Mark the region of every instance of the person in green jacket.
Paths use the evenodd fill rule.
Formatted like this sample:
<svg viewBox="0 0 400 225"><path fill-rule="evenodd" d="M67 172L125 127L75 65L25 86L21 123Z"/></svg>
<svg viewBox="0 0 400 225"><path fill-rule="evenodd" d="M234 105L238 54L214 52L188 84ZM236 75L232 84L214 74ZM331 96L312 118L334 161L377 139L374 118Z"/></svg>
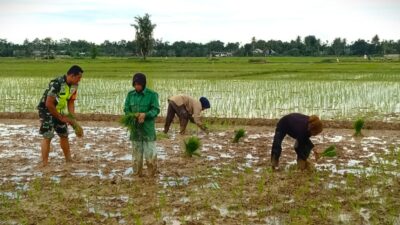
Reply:
<svg viewBox="0 0 400 225"><path fill-rule="evenodd" d="M157 170L157 164L156 166L157 156L156 147L155 143L156 139L155 120L160 111L158 94L146 87L146 76L141 73L136 73L133 77L132 83L134 90L130 91L127 96L125 101L124 110L125 115L133 113L136 117L134 124L135 129L130 131L130 138L132 142L133 153L132 151L133 159L133 166L135 170L135 175L142 176L143 166L143 158L145 159L147 167L150 170L151 176L154 176Z"/></svg>

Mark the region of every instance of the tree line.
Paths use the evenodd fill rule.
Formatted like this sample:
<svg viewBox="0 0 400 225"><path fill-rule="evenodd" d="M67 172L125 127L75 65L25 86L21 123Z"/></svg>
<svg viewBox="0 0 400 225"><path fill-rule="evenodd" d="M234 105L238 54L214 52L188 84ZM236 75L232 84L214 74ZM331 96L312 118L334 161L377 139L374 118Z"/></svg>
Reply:
<svg viewBox="0 0 400 225"><path fill-rule="evenodd" d="M231 42L225 43L219 40L211 41L207 43L199 43L187 41L177 41L172 43L158 39L153 39L148 43L146 55L157 57L198 57L221 56L263 56L267 55L286 56L359 56L367 55L376 56L382 56L388 54L400 54L400 41L386 40L381 41L377 34L369 40L359 39L350 43L345 38L337 38L330 42L327 41L323 42L314 35L310 35L303 38L299 36L294 40L289 41L273 40L264 40L253 37L248 43L242 44L238 42ZM95 58L99 56L120 57L143 56L143 44L137 32L135 40L129 41L125 40L117 41L109 41L107 40L100 44L96 44L85 40L71 40L67 38L59 40L54 40L50 38L41 39L37 38L31 41L27 39L21 44L17 44L9 42L5 39L0 39L0 57L40 57L44 58L65 57L88 57Z"/></svg>

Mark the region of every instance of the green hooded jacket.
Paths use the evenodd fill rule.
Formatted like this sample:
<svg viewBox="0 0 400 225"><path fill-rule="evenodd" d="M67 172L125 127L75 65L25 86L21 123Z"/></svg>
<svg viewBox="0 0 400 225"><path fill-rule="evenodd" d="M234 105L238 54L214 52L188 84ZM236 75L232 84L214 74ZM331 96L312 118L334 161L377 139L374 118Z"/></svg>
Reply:
<svg viewBox="0 0 400 225"><path fill-rule="evenodd" d="M124 110L125 115L132 113L146 113L144 124L140 124L137 122L133 125L137 128L132 132L131 130L130 139L133 141L156 141L155 119L160 112L159 98L157 93L147 88L146 88L141 92L139 93L134 90L130 91L127 96L125 101Z"/></svg>

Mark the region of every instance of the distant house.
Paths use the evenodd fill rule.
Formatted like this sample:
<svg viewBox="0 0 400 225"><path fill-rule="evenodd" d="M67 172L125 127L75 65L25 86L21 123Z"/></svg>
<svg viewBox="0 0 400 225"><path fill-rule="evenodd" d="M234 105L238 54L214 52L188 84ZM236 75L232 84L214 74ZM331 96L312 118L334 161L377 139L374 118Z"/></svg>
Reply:
<svg viewBox="0 0 400 225"><path fill-rule="evenodd" d="M265 50L265 51L260 49L256 49L252 51L253 55L264 55L262 56L273 55L277 53L274 50L270 49Z"/></svg>
<svg viewBox="0 0 400 225"><path fill-rule="evenodd" d="M211 52L211 56L214 57L232 57L233 55L233 53L229 52L218 52L214 51L216 52Z"/></svg>
<svg viewBox="0 0 400 225"><path fill-rule="evenodd" d="M277 54L274 50L270 49L268 49L265 51L265 55L273 55Z"/></svg>
<svg viewBox="0 0 400 225"><path fill-rule="evenodd" d="M400 54L386 54L385 56L384 54L384 59L393 60L400 60Z"/></svg>
<svg viewBox="0 0 400 225"><path fill-rule="evenodd" d="M251 52L255 55L260 55L264 53L264 51L260 49L255 49Z"/></svg>
<svg viewBox="0 0 400 225"><path fill-rule="evenodd" d="M38 57L42 56L42 51L38 50L34 50L33 52L32 50L32 54L34 57Z"/></svg>
<svg viewBox="0 0 400 225"><path fill-rule="evenodd" d="M13 56L18 57L22 57L26 55L26 50L14 50L13 52Z"/></svg>

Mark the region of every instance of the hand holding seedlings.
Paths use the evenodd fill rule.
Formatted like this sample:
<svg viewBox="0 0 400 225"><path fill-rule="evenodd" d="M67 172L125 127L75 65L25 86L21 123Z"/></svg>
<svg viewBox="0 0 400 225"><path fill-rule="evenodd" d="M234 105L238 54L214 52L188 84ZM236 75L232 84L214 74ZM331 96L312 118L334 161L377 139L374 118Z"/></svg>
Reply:
<svg viewBox="0 0 400 225"><path fill-rule="evenodd" d="M321 157L321 152L319 150L315 149L313 149L313 150L315 161L318 161Z"/></svg>
<svg viewBox="0 0 400 225"><path fill-rule="evenodd" d="M204 124L200 126L202 131L208 135L209 134L209 130L207 126Z"/></svg>
<svg viewBox="0 0 400 225"><path fill-rule="evenodd" d="M71 125L73 124L73 121L69 118L66 116L61 116L59 119L61 122Z"/></svg>
<svg viewBox="0 0 400 225"><path fill-rule="evenodd" d="M144 123L146 115L145 113L138 113L137 115L137 119L140 124Z"/></svg>
<svg viewBox="0 0 400 225"><path fill-rule="evenodd" d="M318 150L314 149L313 151L316 162L317 161L322 157L335 157L337 154L335 145L331 145L322 152Z"/></svg>
<svg viewBox="0 0 400 225"><path fill-rule="evenodd" d="M332 145L330 146L324 150L324 152L322 154L323 157L335 157L337 155L336 150L336 146L334 145Z"/></svg>
<svg viewBox="0 0 400 225"><path fill-rule="evenodd" d="M139 115L139 113L129 113L121 117L120 122L121 125L129 129L130 132L134 131L136 127L135 128L136 121Z"/></svg>
<svg viewBox="0 0 400 225"><path fill-rule="evenodd" d="M66 118L68 119L69 123L73 128L76 135L76 136L80 138L83 137L84 133L83 135L83 129L80 125L76 120L74 115L70 113L69 113Z"/></svg>

